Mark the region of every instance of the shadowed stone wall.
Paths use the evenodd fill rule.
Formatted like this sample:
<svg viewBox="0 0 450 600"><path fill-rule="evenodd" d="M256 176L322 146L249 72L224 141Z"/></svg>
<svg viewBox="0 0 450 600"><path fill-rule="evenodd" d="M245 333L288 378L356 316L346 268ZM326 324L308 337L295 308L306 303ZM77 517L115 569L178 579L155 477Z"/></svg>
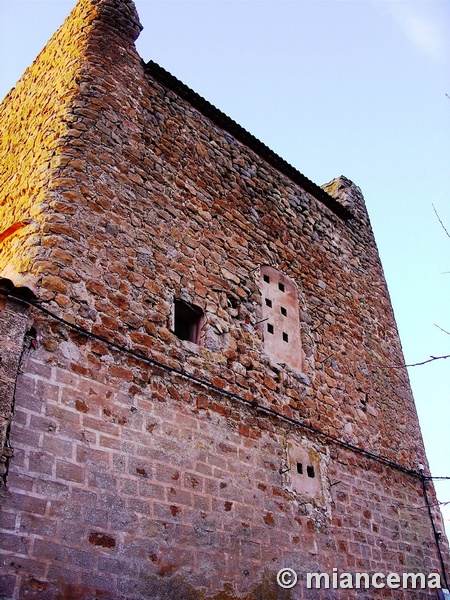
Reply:
<svg viewBox="0 0 450 600"><path fill-rule="evenodd" d="M9 144L1 157L7 166L11 151L21 157L23 167L5 167L1 206L5 213L0 259L4 276L33 285L39 303L29 311L37 340L27 352L16 383L10 443L13 448L4 496L2 587L5 598L244 599L344 597L341 592L305 590L306 571L442 572L424 500L418 465L426 460L408 379L403 364L401 348L378 254L360 190L343 176L319 189L224 115L156 65L144 65L133 45L140 28L132 3L118 0L81 0L72 14L5 102L0 112ZM260 268L271 267L294 283L298 293L301 360L292 369L264 351L264 318ZM200 344L178 339L174 332L174 303L177 299L200 308L203 314ZM300 575L296 590L281 590L274 580L279 567L293 567ZM346 591L345 598L385 597L384 590ZM435 591L417 590L415 598L435 597ZM433 508L438 528L443 529L439 513ZM398 599L408 594L396 589Z"/></svg>

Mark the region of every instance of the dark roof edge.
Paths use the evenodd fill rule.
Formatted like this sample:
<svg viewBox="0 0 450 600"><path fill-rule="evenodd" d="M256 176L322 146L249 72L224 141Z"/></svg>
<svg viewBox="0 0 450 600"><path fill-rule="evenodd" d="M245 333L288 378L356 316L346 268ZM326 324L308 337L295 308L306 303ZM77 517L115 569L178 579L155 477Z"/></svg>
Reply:
<svg viewBox="0 0 450 600"><path fill-rule="evenodd" d="M326 192L319 186L310 180L267 146L228 116L163 68L153 61L149 61L145 66L145 71L187 101L217 125L228 132L239 141L251 149L263 159L304 189L312 195L345 221L355 217L351 211Z"/></svg>

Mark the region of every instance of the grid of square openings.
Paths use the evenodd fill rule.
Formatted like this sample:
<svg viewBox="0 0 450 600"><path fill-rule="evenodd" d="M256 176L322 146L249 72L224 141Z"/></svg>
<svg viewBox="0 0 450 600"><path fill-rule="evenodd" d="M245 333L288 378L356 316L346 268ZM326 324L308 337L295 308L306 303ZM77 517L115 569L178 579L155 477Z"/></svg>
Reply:
<svg viewBox="0 0 450 600"><path fill-rule="evenodd" d="M313 465L307 465L306 469L307 475L310 479L315 477L315 470ZM303 467L303 463L299 462L296 463L297 467L297 473L301 475L305 474L304 473Z"/></svg>
<svg viewBox="0 0 450 600"><path fill-rule="evenodd" d="M268 333L275 335L275 329L273 324L269 321L267 324L267 329ZM283 330L281 335L283 342L289 343L289 334ZM287 317L288 313L286 307L280 305L279 308L280 312L283 317ZM265 303L268 308L274 308L272 299L265 297ZM285 293L285 286L282 282L278 282L278 291ZM263 277L264 282L269 284L271 283L269 274L264 274Z"/></svg>

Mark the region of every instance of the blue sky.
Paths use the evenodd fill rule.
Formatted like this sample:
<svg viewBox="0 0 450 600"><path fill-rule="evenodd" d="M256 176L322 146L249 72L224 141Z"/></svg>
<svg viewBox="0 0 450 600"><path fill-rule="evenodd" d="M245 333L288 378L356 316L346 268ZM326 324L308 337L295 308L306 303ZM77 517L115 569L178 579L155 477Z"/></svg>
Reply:
<svg viewBox="0 0 450 600"><path fill-rule="evenodd" d="M400 332L407 364L417 362L434 355L450 354L450 335L441 331L435 324L450 332L450 241L434 213L433 204L450 232L450 188L448 181L450 158L450 52L448 33L450 29L450 2L438 0L198 0L136 0L136 4L144 29L136 45L143 59L156 61L255 135L316 183L322 184L341 174L353 180L363 191L378 244ZM12 87L74 5L75 0L0 0L0 98ZM450 428L450 358L409 369L424 438L433 474L450 476L448 443ZM450 483L437 485L439 500L450 501ZM450 530L450 506L443 511Z"/></svg>

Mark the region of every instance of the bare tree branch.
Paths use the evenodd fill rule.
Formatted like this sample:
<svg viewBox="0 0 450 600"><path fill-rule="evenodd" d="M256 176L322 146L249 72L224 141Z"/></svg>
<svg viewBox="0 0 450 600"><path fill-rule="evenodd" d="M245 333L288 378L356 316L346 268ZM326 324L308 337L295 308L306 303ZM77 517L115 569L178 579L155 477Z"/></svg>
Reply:
<svg viewBox="0 0 450 600"><path fill-rule="evenodd" d="M450 234L444 225L433 203L432 205L433 209L438 219L440 224L445 232L448 238L449 237L450 239Z"/></svg>
<svg viewBox="0 0 450 600"><path fill-rule="evenodd" d="M449 333L448 331L444 329L440 326L436 324L434 324L435 326L436 327L448 335L450 335L450 331Z"/></svg>
<svg viewBox="0 0 450 600"><path fill-rule="evenodd" d="M430 356L430 358L423 361L409 364L393 365L367 364L370 366L385 369L398 369L412 367L419 366L438 360L450 358L450 354L446 355L438 356Z"/></svg>
<svg viewBox="0 0 450 600"><path fill-rule="evenodd" d="M430 356L430 358L421 362L414 363L412 364L407 364L403 366L407 367L411 367L418 366L432 362L438 360L450 358L450 353L449 355L437 356Z"/></svg>

